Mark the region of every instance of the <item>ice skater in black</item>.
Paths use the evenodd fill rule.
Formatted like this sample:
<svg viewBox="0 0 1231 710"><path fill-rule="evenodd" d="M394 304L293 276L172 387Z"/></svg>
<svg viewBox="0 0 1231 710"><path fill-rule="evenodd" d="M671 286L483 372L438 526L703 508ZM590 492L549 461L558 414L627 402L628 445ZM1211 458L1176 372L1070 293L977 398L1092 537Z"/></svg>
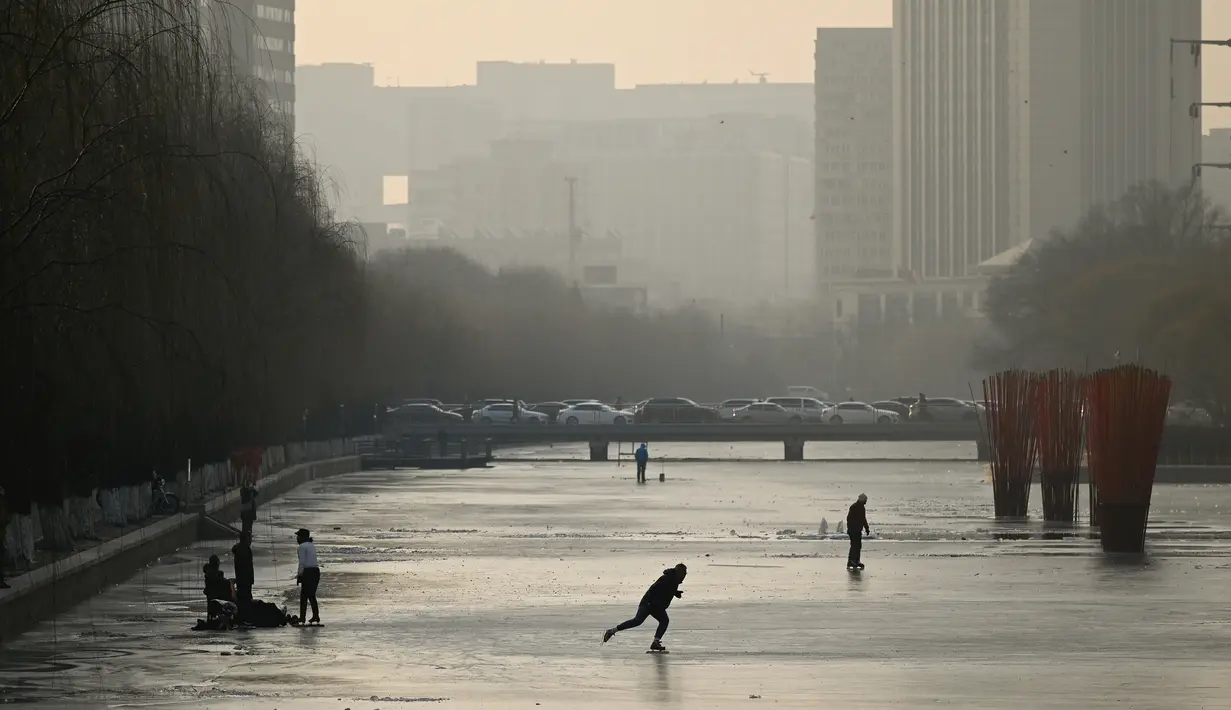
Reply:
<svg viewBox="0 0 1231 710"><path fill-rule="evenodd" d="M847 569L864 569L864 566L860 560L861 556L862 538L865 532L870 534L870 529L867 521L865 505L867 501L867 495L861 493L855 503L850 506L846 522L850 543L847 565Z"/></svg>
<svg viewBox="0 0 1231 710"><path fill-rule="evenodd" d="M250 537L252 533L252 528L257 516L257 498L258 492L253 482L250 478L243 483L243 485L240 490L240 507L242 528L242 532Z"/></svg>
<svg viewBox="0 0 1231 710"><path fill-rule="evenodd" d="M681 562L673 568L665 569L661 577L653 583L641 599L635 616L604 632L603 643L607 643L617 632L640 626L650 615L659 622L649 650L656 651L667 651L660 641L668 628L669 620L667 609L673 599L682 597L682 592L679 587L686 577L687 567Z"/></svg>
<svg viewBox="0 0 1231 710"><path fill-rule="evenodd" d="M253 602L252 589L254 582L254 569L253 552L251 546L251 533L242 531L238 542L232 549L235 574L236 601L242 619L247 616L249 605Z"/></svg>

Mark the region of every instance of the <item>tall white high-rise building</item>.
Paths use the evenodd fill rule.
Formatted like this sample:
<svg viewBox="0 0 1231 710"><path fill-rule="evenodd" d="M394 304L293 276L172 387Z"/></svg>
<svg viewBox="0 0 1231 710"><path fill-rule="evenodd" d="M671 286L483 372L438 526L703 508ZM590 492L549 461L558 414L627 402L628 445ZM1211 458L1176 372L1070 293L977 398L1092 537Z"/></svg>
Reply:
<svg viewBox="0 0 1231 710"><path fill-rule="evenodd" d="M892 230L893 186L892 181L893 109L892 31L888 28L819 28L816 37L815 70L815 198L814 223L818 282L857 277L889 277L895 275L899 257Z"/></svg>
<svg viewBox="0 0 1231 710"><path fill-rule="evenodd" d="M894 230L905 268L921 279L969 276L978 264L1021 243L1072 225L1089 207L1118 198L1132 186L1152 179L1174 185L1186 184L1200 155L1200 120L1189 116L1190 106L1200 101L1200 54L1174 40L1200 38L1201 0L928 0L894 0Z"/></svg>

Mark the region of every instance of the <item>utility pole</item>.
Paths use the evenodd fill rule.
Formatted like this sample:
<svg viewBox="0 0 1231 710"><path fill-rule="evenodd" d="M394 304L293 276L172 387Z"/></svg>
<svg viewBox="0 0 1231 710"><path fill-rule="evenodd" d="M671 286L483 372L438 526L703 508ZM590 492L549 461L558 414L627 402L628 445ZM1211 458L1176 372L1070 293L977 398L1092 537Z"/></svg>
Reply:
<svg viewBox="0 0 1231 710"><path fill-rule="evenodd" d="M578 243L576 224L575 189L577 181L577 177L569 176L564 179L568 185L568 278L576 283L577 279L576 272L576 254Z"/></svg>

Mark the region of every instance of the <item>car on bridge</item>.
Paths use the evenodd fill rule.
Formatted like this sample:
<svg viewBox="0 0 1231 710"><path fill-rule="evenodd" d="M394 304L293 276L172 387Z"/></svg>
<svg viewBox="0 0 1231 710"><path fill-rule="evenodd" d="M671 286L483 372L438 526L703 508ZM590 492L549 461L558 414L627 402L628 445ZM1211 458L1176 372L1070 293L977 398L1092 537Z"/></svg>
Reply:
<svg viewBox="0 0 1231 710"><path fill-rule="evenodd" d="M560 411L569 408L570 405L564 402L541 402L527 406L529 410L547 415L550 422L555 422Z"/></svg>
<svg viewBox="0 0 1231 710"><path fill-rule="evenodd" d="M881 409L891 411L897 413L901 419L908 419L910 412L910 408L909 404L905 404L896 400L883 400L873 402L871 406L877 409Z"/></svg>
<svg viewBox="0 0 1231 710"><path fill-rule="evenodd" d="M909 419L913 421L961 422L972 422L978 420L983 410L975 404L953 398L927 398L923 401L917 401L911 405Z"/></svg>
<svg viewBox="0 0 1231 710"><path fill-rule="evenodd" d="M729 416L731 421L750 424L797 424L803 422L802 415L788 410L782 406L771 402L755 402L746 406L734 410Z"/></svg>
<svg viewBox="0 0 1231 710"><path fill-rule="evenodd" d="M515 401L507 398L486 398L479 401L454 407L449 407L448 410L463 416L467 421L471 421L475 412L488 406L493 404L512 403ZM516 400L517 404L525 409L525 403L520 400Z"/></svg>
<svg viewBox="0 0 1231 710"><path fill-rule="evenodd" d="M550 421L547 415L524 408L521 403L501 402L491 404L476 410L471 417L471 421L485 425L500 424L513 424L515 411L517 418L517 423L522 423L535 425L540 424L548 424Z"/></svg>
<svg viewBox="0 0 1231 710"><path fill-rule="evenodd" d="M747 406L762 401L758 398L735 398L725 400L718 404L715 408L723 419L728 419L734 411Z"/></svg>
<svg viewBox="0 0 1231 710"><path fill-rule="evenodd" d="M635 412L635 419L637 423L687 423L691 424L714 423L721 421L717 410L697 404L695 401L686 398L670 397L648 399Z"/></svg>
<svg viewBox="0 0 1231 710"><path fill-rule="evenodd" d="M770 397L765 401L782 406L786 410L799 416L802 422L820 423L824 421L825 404L818 399L807 397Z"/></svg>
<svg viewBox="0 0 1231 710"><path fill-rule="evenodd" d="M1190 401L1183 401L1169 406L1166 412L1165 423L1170 426L1214 426L1214 418L1208 410Z"/></svg>
<svg viewBox="0 0 1231 710"><path fill-rule="evenodd" d="M787 396L801 398L816 399L822 401L829 399L829 394L810 386L789 386L787 389Z"/></svg>
<svg viewBox="0 0 1231 710"><path fill-rule="evenodd" d="M583 402L563 410L558 415L556 421L567 425L591 424L612 425L621 425L631 423L635 420L635 415L632 411L616 409L609 405L597 402Z"/></svg>
<svg viewBox="0 0 1231 710"><path fill-rule="evenodd" d="M849 401L840 403L824 412L825 421L832 424L891 424L900 422L900 415L890 410L878 409L868 404L861 402Z"/></svg>
<svg viewBox="0 0 1231 710"><path fill-rule="evenodd" d="M426 425L440 426L459 425L467 423L465 418L460 415L429 404L409 404L386 411L381 424L381 432L386 438L397 439L404 435L408 429Z"/></svg>
<svg viewBox="0 0 1231 710"><path fill-rule="evenodd" d="M417 403L413 404L407 404L389 411L386 416L391 419L397 419L416 424L458 424L465 423L464 417L456 413L448 411L436 405L424 403Z"/></svg>

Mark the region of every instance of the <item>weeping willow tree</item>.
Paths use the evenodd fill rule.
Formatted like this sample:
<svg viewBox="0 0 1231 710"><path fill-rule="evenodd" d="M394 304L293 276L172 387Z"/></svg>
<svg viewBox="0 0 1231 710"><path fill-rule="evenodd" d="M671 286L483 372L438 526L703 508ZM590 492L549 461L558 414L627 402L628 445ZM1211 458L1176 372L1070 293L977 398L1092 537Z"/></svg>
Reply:
<svg viewBox="0 0 1231 710"><path fill-rule="evenodd" d="M215 44L199 18L198 0L6 0L0 13L0 330L5 344L0 349L0 478L19 508L30 499L51 501L95 487L144 480L152 469L166 472L189 458L220 460L237 445L300 438L302 411L336 406L346 391L362 318L362 277L354 253L330 218L319 184L256 86L233 75L224 43Z"/></svg>

